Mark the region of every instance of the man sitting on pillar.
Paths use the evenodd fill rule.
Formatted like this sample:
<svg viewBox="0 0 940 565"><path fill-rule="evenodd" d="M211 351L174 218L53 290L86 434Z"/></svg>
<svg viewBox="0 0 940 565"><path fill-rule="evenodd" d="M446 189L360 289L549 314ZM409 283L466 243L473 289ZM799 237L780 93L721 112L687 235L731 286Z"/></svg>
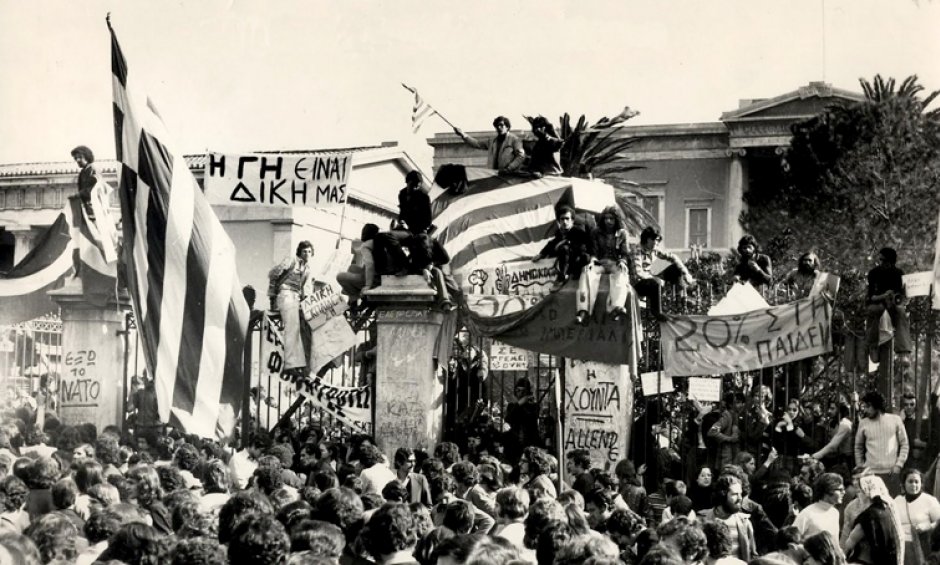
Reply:
<svg viewBox="0 0 940 565"><path fill-rule="evenodd" d="M676 284L683 288L695 282L693 278L681 260L677 255L662 251L658 247L663 238L657 228L651 226L646 228L641 232L639 249L633 254L633 264L634 288L638 295L647 299L648 309L655 318L662 319L662 287L667 283ZM652 264L657 259L666 261L672 264L656 276L651 271Z"/></svg>
<svg viewBox="0 0 940 565"><path fill-rule="evenodd" d="M593 241L583 227L576 226L574 222L575 210L569 206L563 205L556 208L556 224L557 230L554 236L532 260L537 262L546 257L552 257L556 258L557 277L551 288L552 293L558 291L570 278L579 279L582 270L589 262L591 257L594 253Z"/></svg>
<svg viewBox="0 0 940 565"><path fill-rule="evenodd" d="M614 206L609 206L598 216L598 226L592 232L594 255L582 272L579 281L576 322L582 325L586 324L595 305L602 275L607 273L609 282L609 290L606 309L616 321L626 316L625 303L631 292L628 264L629 255L627 245L627 236L619 210Z"/></svg>

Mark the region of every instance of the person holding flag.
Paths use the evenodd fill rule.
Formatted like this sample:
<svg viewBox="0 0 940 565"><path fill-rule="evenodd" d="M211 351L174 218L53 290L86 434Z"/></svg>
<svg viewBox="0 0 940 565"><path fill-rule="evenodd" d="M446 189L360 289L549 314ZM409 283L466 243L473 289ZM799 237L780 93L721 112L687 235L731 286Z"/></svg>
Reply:
<svg viewBox="0 0 940 565"><path fill-rule="evenodd" d="M461 139L466 144L476 148L488 151L487 168L496 169L501 173L515 173L523 167L525 159L525 153L521 139L510 132L511 126L509 119L503 116L499 116L492 122L497 134L495 138L480 141L464 133L460 128L454 127L454 131Z"/></svg>

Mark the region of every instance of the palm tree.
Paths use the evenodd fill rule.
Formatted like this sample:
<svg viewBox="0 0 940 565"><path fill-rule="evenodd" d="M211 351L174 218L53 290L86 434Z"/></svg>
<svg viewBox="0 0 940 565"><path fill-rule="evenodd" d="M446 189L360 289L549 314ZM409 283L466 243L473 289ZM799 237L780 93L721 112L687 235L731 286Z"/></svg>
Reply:
<svg viewBox="0 0 940 565"><path fill-rule="evenodd" d="M558 133L564 142L560 152L560 163L563 170L562 175L567 177L603 180L614 187L616 202L621 211L628 231L638 233L646 226L658 226L658 220L639 204L643 196L640 185L622 178L623 174L645 167L630 164L623 154L636 143L637 138L618 135L618 126L639 114L628 106L620 113L612 118L603 117L590 126L585 116L581 115L576 124L572 126L570 114L566 113L560 118Z"/></svg>

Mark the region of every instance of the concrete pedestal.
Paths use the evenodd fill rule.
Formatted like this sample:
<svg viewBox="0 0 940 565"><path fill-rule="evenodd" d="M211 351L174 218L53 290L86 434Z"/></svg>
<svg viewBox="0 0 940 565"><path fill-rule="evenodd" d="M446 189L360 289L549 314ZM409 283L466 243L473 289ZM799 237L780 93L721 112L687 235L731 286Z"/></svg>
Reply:
<svg viewBox="0 0 940 565"><path fill-rule="evenodd" d="M378 326L374 434L378 446L390 455L399 447L432 449L441 439L444 384L436 375L433 357L435 342L444 318L442 313L433 309L435 294L420 276L403 277L383 277L382 286L367 292L370 302L376 305Z"/></svg>
<svg viewBox="0 0 940 565"><path fill-rule="evenodd" d="M64 287L49 294L60 307L63 326L62 347L62 374L60 379L58 399L58 416L63 424L75 425L88 422L95 424L100 432L107 425L121 425L124 393L123 360L123 338L119 332L124 329L125 313L129 306L126 302L109 304L103 308L87 303L83 298L80 279L73 279Z"/></svg>

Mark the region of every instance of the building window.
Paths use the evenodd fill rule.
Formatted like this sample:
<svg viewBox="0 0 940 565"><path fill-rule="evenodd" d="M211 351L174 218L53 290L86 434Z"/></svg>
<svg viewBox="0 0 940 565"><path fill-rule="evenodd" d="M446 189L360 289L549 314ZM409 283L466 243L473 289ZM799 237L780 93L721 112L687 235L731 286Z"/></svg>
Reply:
<svg viewBox="0 0 940 565"><path fill-rule="evenodd" d="M685 247L687 248L693 245L698 245L707 248L711 248L711 208L707 207L686 208L686 236Z"/></svg>
<svg viewBox="0 0 940 565"><path fill-rule="evenodd" d="M665 230L664 221L664 199L663 195L645 195L642 199L642 206L658 223L660 230Z"/></svg>

